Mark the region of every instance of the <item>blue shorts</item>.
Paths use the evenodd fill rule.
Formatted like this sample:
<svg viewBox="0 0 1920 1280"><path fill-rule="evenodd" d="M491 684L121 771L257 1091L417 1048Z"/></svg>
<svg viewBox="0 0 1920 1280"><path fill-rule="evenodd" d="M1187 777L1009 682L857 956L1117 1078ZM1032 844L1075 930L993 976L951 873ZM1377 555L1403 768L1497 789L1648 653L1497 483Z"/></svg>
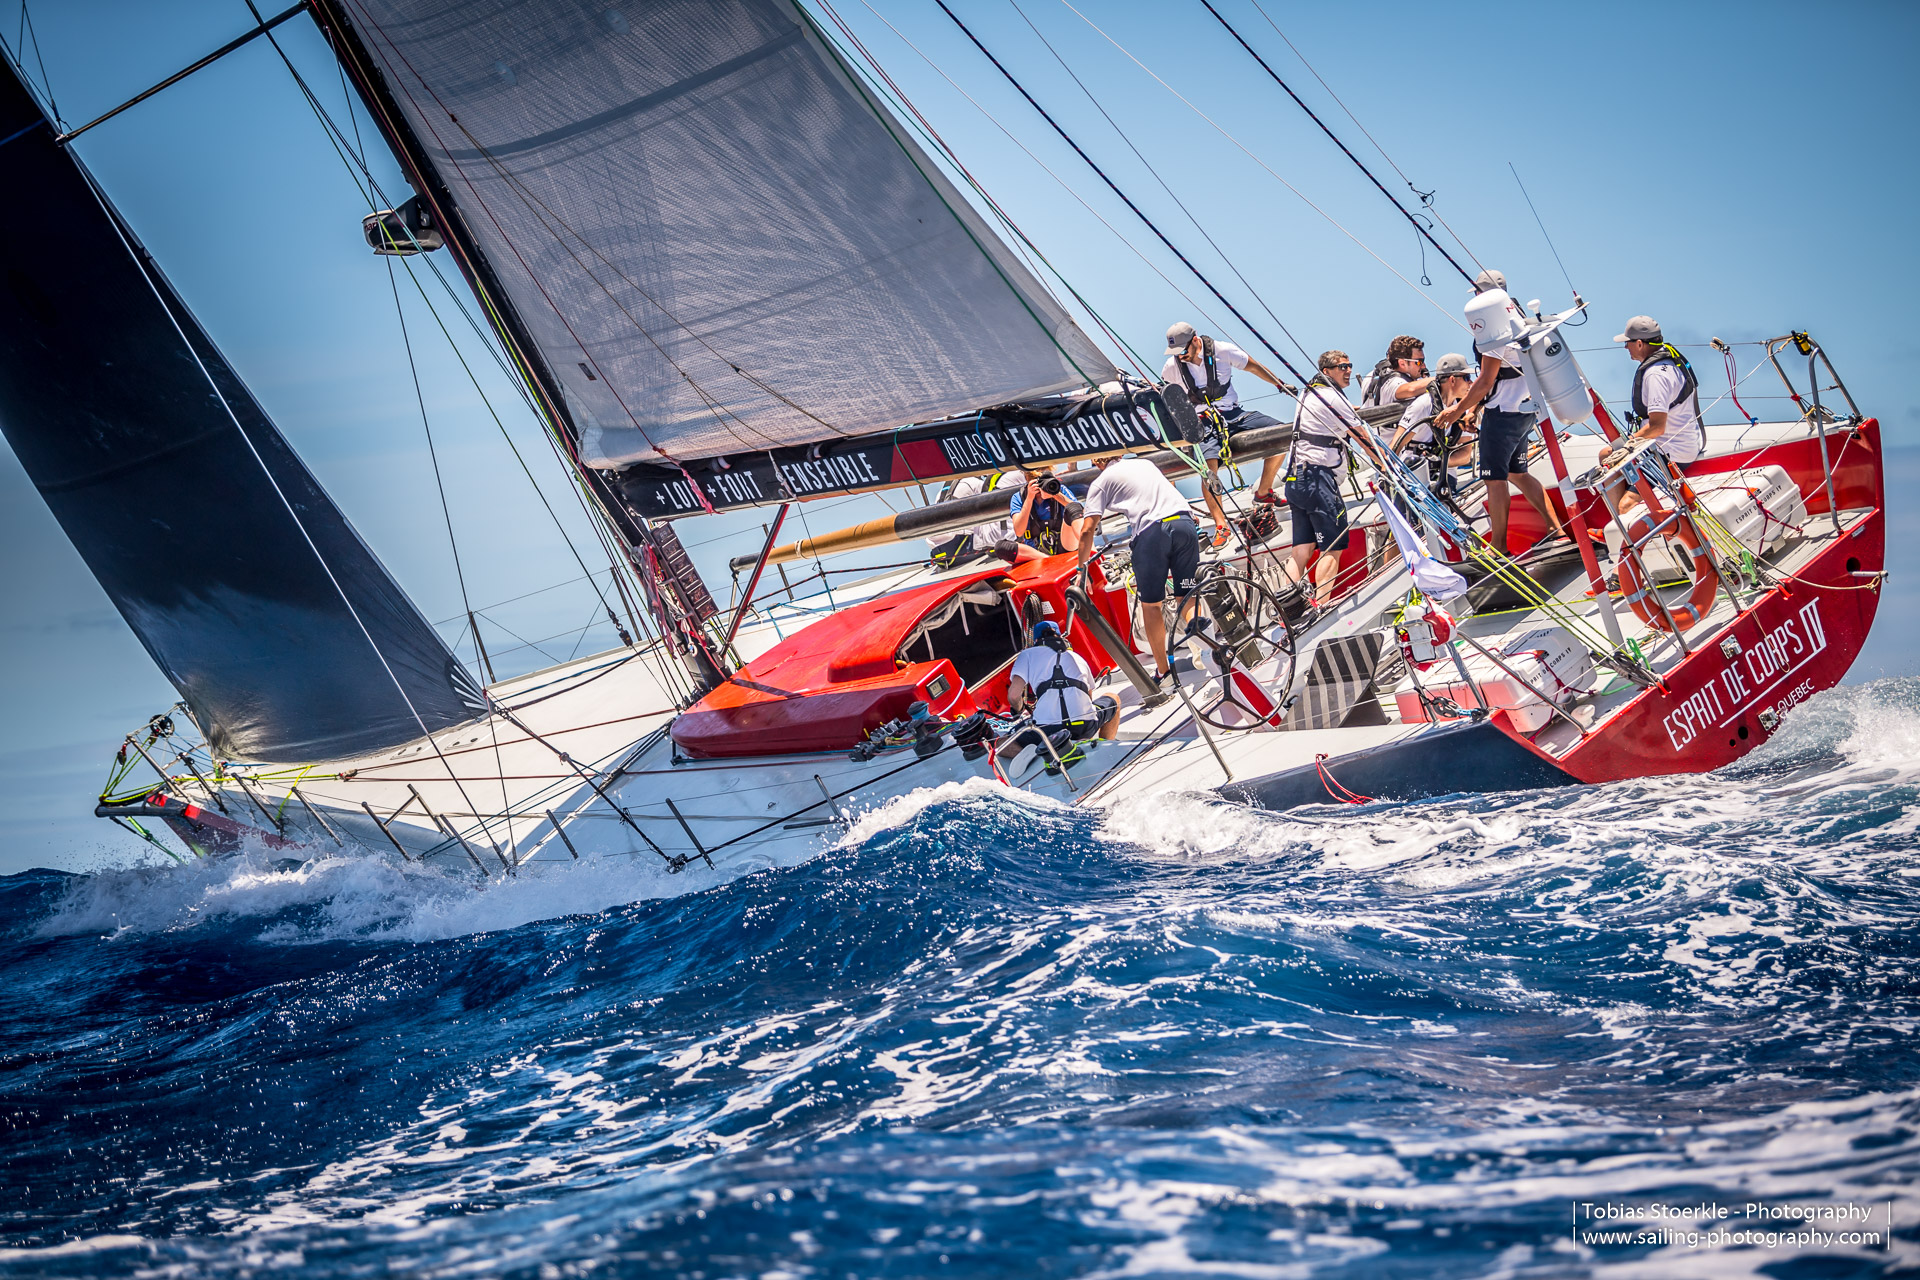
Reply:
<svg viewBox="0 0 1920 1280"><path fill-rule="evenodd" d="M1344 551L1349 545L1348 518L1335 471L1332 467L1306 465L1298 467L1286 481L1284 495L1292 516L1293 546L1316 545L1322 553Z"/></svg>
<svg viewBox="0 0 1920 1280"><path fill-rule="evenodd" d="M1221 414L1228 437L1245 431L1283 425L1269 415L1238 406ZM1221 457L1223 442L1220 429L1212 415L1195 411L1200 425L1198 439L1189 440L1204 460L1217 460Z"/></svg>
<svg viewBox="0 0 1920 1280"><path fill-rule="evenodd" d="M1482 415L1479 439L1479 474L1485 480L1506 480L1510 474L1525 473L1527 445L1536 421L1533 414L1503 412L1488 409Z"/></svg>
<svg viewBox="0 0 1920 1280"><path fill-rule="evenodd" d="M1171 574L1177 595L1190 593L1196 588L1200 556L1198 528L1190 516L1182 516L1154 522L1141 529L1132 539L1132 563L1138 597L1142 604L1158 604L1166 598L1166 586Z"/></svg>

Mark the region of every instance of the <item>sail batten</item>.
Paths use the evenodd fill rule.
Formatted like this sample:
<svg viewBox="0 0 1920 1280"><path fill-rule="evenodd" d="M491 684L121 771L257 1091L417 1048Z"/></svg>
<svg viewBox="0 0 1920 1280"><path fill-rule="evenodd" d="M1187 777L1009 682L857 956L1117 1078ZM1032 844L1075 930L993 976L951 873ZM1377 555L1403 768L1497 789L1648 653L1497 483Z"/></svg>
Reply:
<svg viewBox="0 0 1920 1280"><path fill-rule="evenodd" d="M585 464L605 469L804 444L827 437L865 435L989 406L1077 390L1115 375L1112 365L840 59L791 0L684 0L610 7L599 0L526 0L480 12L431 0L337 0L328 7L355 30L360 45L559 388Z"/></svg>

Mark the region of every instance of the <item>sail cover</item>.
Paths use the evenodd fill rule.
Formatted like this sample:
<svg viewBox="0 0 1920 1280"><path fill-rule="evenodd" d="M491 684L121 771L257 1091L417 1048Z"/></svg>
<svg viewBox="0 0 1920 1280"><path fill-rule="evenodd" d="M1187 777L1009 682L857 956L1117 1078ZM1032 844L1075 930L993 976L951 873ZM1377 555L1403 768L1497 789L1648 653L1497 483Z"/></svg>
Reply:
<svg viewBox="0 0 1920 1280"><path fill-rule="evenodd" d="M350 22L484 257L563 391L584 461L596 467L683 461L880 431L976 408L1078 388L1113 377L1115 370L789 0L334 0L328 7Z"/></svg>
<svg viewBox="0 0 1920 1280"><path fill-rule="evenodd" d="M484 707L468 676L294 453L75 159L62 146L12 67L0 63L0 225L0 430L89 567L224 758L281 762L339 759L379 750L473 718Z"/></svg>

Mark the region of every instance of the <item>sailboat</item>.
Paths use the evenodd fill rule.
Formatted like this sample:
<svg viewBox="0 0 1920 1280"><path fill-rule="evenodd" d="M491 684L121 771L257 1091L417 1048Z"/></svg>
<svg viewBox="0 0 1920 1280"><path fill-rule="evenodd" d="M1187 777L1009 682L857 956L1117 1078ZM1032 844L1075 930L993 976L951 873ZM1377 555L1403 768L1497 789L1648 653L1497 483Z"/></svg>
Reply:
<svg viewBox="0 0 1920 1280"><path fill-rule="evenodd" d="M11 300L0 312L0 427L79 552L182 699L127 738L97 813L158 844L162 827L195 855L262 847L308 857L360 851L500 878L543 862L638 856L698 882L811 855L894 796L972 778L1081 806L1177 788L1273 809L1573 785L1718 768L1767 742L1793 707L1842 679L1872 625L1885 558L1880 436L1811 336L1794 332L1765 345L1801 414L1709 429L1707 453L1681 470L1601 460L1617 429L1558 332L1571 315L1495 299L1547 417L1534 467L1575 535L1560 543L1518 509L1504 547L1485 542L1473 491L1443 496L1397 463L1349 493L1353 538L1325 608L1304 609L1282 536L1245 517L1236 543L1210 557L1191 611L1174 611L1175 681L1164 691L1150 678L1122 537L1092 560L913 562L807 595L766 585L768 568L968 529L1005 510L1005 492L918 506L847 530L781 543L787 512L825 496L934 489L957 479L1135 453L1177 476L1198 470L1185 394L1122 371L960 190L835 40L792 0L685 0L638 9L539 0L481 8L399 0L310 0L306 7L414 189L364 229L375 252L451 256L541 417L648 623L618 649L500 681L471 675L354 531L198 323L13 65L0 76L0 173L35 197L0 207L0 251ZM1009 666L1040 620L1053 620L1120 707L1117 739L1076 743L1031 733L1006 704ZM731 607L720 608L688 559L676 523L758 506L773 514ZM1285 427L1234 440L1241 461L1286 450ZM1625 485L1643 498L1637 521L1608 495ZM1803 399L1782 357L1807 361Z"/></svg>

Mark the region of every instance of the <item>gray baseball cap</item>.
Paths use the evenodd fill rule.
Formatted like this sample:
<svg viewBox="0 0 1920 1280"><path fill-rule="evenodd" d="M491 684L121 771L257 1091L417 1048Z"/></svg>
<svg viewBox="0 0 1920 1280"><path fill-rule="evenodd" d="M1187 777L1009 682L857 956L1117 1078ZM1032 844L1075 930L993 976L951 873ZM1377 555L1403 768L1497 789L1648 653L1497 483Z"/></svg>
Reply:
<svg viewBox="0 0 1920 1280"><path fill-rule="evenodd" d="M1650 316L1640 315L1631 318L1626 324L1624 332L1616 336L1613 341L1623 343L1629 341L1658 342L1662 341L1662 335L1659 323Z"/></svg>
<svg viewBox="0 0 1920 1280"><path fill-rule="evenodd" d="M1505 291L1507 286L1506 278L1500 270L1488 268L1481 271L1474 281L1474 285L1476 293L1492 290Z"/></svg>
<svg viewBox="0 0 1920 1280"><path fill-rule="evenodd" d="M1438 360L1433 369L1433 375L1437 380L1457 376L1471 376L1472 370L1466 357L1457 353L1448 353Z"/></svg>
<svg viewBox="0 0 1920 1280"><path fill-rule="evenodd" d="M1165 354L1172 355L1184 352L1198 332L1189 322L1180 322L1171 326L1167 332L1167 346Z"/></svg>

